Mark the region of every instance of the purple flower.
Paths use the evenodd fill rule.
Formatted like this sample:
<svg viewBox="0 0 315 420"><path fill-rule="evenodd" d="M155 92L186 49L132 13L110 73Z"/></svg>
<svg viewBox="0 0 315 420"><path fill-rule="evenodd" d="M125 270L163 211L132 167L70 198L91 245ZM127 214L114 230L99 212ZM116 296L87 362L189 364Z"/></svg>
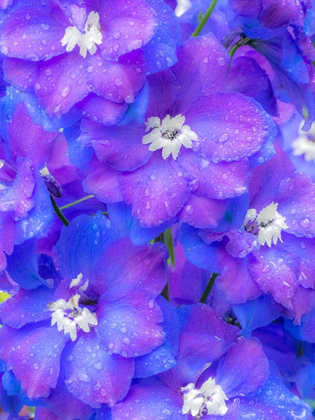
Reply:
<svg viewBox="0 0 315 420"><path fill-rule="evenodd" d="M257 329L254 334L261 342L265 352L269 359L273 361L277 366L288 386L295 394L309 401L313 399L315 395L314 387L313 386L315 369L314 360L314 344L299 342L293 338L291 334L285 329L283 323L275 323L265 327Z"/></svg>
<svg viewBox="0 0 315 420"><path fill-rule="evenodd" d="M8 91L7 96L2 98L1 102L2 110L2 119L0 131L0 181L1 185L0 198L0 229L1 233L0 246L0 272L6 269L6 256L12 253L14 245L23 243L27 239L40 235L50 222L53 216L49 195L40 171L44 166L50 154L52 141L57 132L48 132L33 121L24 102L15 100Z"/></svg>
<svg viewBox="0 0 315 420"><path fill-rule="evenodd" d="M277 79L279 87L278 97L281 92L284 89L291 101L302 116L306 119L303 129L308 131L315 118L315 104L313 82L314 84L314 69L312 62L315 56L314 48L310 39L304 39L305 37L293 31L288 31L285 33L266 40L262 40L258 39L251 42L252 47L254 48L266 57L272 67ZM304 43L308 41L310 43L306 49Z"/></svg>
<svg viewBox="0 0 315 420"><path fill-rule="evenodd" d="M84 119L81 124L82 133L78 139L79 144L93 147L98 160L92 159L91 172L84 183L85 190L106 203L123 201L132 207L132 215L145 227L158 226L175 218L187 202L197 196L206 199L221 199L238 196L246 191L249 164L254 165L269 159L273 155L274 126L271 120L256 102L237 93L223 93L229 59L226 51L218 42L214 36L209 34L205 37L188 40L178 51L179 62L170 69L149 77L149 101L144 124L136 122L107 127Z"/></svg>
<svg viewBox="0 0 315 420"><path fill-rule="evenodd" d="M21 383L22 390L32 399L44 398L44 404L59 416L65 406L59 401L65 394L69 395L67 419L80 417L70 413L76 410L92 413L89 406L97 408L104 403L111 404L124 398L129 388L132 377L138 369L138 376L145 375L146 369L137 365L136 360L146 356L164 343L165 335L161 324L168 309L157 304L156 299L166 283L165 265L168 252L162 244L156 244L133 247L129 240L120 237L106 218L99 214L95 217L81 216L75 219L62 233L57 245L58 257L58 268L63 279L51 273L49 280L30 290L20 288L14 296L3 303L0 312L3 326L1 330L1 356ZM23 276L19 275L19 267L15 267L15 272L11 271L12 279L20 283L20 276L25 284L31 272L26 263ZM171 355L174 343L168 342L163 352ZM161 362L154 372L161 372L169 367ZM23 261L21 254L17 260Z"/></svg>
<svg viewBox="0 0 315 420"><path fill-rule="evenodd" d="M189 261L185 256L185 252L184 248L177 238L179 226L175 225L172 229L174 241L174 254L175 266L169 264L169 287L171 302L175 306L186 304L195 304L199 302L210 280L211 272L196 266ZM206 302L217 314L223 318L227 315L231 315L232 311L231 305L229 303L220 293L215 282L207 299Z"/></svg>
<svg viewBox="0 0 315 420"><path fill-rule="evenodd" d="M23 406L23 404L19 396L14 394L18 393L18 389L13 389L12 385L11 376L9 372L7 371L4 363L0 361L0 402L2 410L11 414L12 418L16 418L21 410Z"/></svg>
<svg viewBox="0 0 315 420"><path fill-rule="evenodd" d="M205 419L218 418L228 419L233 418L239 419L254 416L261 417L267 414L269 419L275 420L282 416L299 416L305 420L309 418L311 411L310 407L291 393L274 373L270 371L268 360L259 342L255 340L236 339L236 328L223 323L213 311L205 306L196 306L180 308L178 312L181 324L178 364L171 370L132 386L126 398L120 403L115 405L112 410L113 420L121 420L127 417L144 418L151 420L158 418L162 420L170 418L179 419L201 418Z"/></svg>
<svg viewBox="0 0 315 420"><path fill-rule="evenodd" d="M258 324L246 327L253 329L267 324L278 317L281 313L299 323L302 315L311 311L315 304L312 257L314 250L314 226L315 186L309 177L296 171L288 156L278 146L276 156L267 163L256 168L252 172L249 190L249 202L242 198L235 213L227 211L223 218L230 217L232 225L229 231L215 233L216 228L211 229L211 220L208 229L204 226L203 230L197 231L193 228L183 227L181 238L186 250L186 257L200 267L220 273L217 284L228 300L236 306L243 304L241 324L245 327L248 321ZM263 310L264 316L260 315Z"/></svg>
<svg viewBox="0 0 315 420"><path fill-rule="evenodd" d="M304 1L297 0L289 0L285 2L279 2L276 0L231 0L232 7L237 14L245 19L248 26L252 25L255 21L264 27L272 30L293 25L298 25L303 26L304 23L305 13Z"/></svg>
<svg viewBox="0 0 315 420"><path fill-rule="evenodd" d="M288 124L281 126L284 143L284 149L289 155L294 164L298 170L305 173L315 181L315 124L313 124L308 132L302 131L303 122L299 116L295 115L293 119Z"/></svg>
<svg viewBox="0 0 315 420"><path fill-rule="evenodd" d="M304 341L311 343L315 343L315 333L314 324L315 316L315 312L314 307L311 311L302 317L300 322L298 325L290 320L286 320L285 325L287 329L297 340Z"/></svg>
<svg viewBox="0 0 315 420"><path fill-rule="evenodd" d="M46 165L49 175L44 178L48 189L51 188L53 192L57 193L60 198L55 196L57 205L61 207L80 199L86 196L82 186L82 180L86 177L87 172L79 169L76 165L70 163L68 155L68 144L63 133L59 133L54 139L52 145L51 153ZM102 211L106 211L106 206L95 198L91 198L68 208L62 210L66 218L70 221L81 214L95 214L98 210ZM50 233L39 239L39 252L54 255L53 248L58 240L63 224L55 214L54 219L45 230Z"/></svg>
<svg viewBox="0 0 315 420"><path fill-rule="evenodd" d="M29 1L19 0L8 11L4 17L0 29L1 36L0 49L5 56L4 69L6 80L21 91L35 91L40 104L49 115L59 116L66 113L77 103L81 111L96 118L100 113L100 108L106 113L113 114L110 119L113 124L126 109L126 104L132 103L144 84L146 71L154 71L167 67L176 61L175 50L180 37L175 15L162 0L131 0L127 6L123 0L84 1L79 5L63 0L57 2L49 1L43 5L36 0Z"/></svg>
<svg viewBox="0 0 315 420"><path fill-rule="evenodd" d="M266 57L272 67L274 73L271 77L274 89L276 84L275 94L278 99L284 102L288 101L287 94L296 108L306 121L304 129L308 130L315 117L315 104L313 84L314 76L314 69L312 63L315 56L315 52L311 37L315 31L313 24L314 5L310 1L306 6L305 2L291 0L284 3L274 0L234 0L230 2L224 2L217 8L208 21L205 30L216 34L224 45L228 46L237 47L237 42L246 43ZM209 4L203 0L199 0L181 17L182 29L186 37L198 23L198 15L200 11L205 12ZM240 77L233 77L233 84L248 86L248 90L251 90L250 80L253 74L248 74L245 81L241 83ZM257 80L254 99L261 98L262 88ZM263 106L268 106L267 113L273 108L272 116L274 114L274 104L264 101ZM261 71L255 69L255 76L261 78Z"/></svg>
<svg viewBox="0 0 315 420"><path fill-rule="evenodd" d="M251 97L261 104L267 113L273 117L273 118L278 117L281 111L274 92L278 93L276 88L275 75L266 59L263 57L256 51L249 47L243 47L237 51L233 58L227 77L227 82L226 91L235 91Z"/></svg>
<svg viewBox="0 0 315 420"><path fill-rule="evenodd" d="M256 329L253 333L253 336L257 338L262 343L264 351L270 361L274 362L277 366L283 378L288 382L291 382L296 369L296 363L299 352L298 348L299 344L284 327L283 323L278 323L273 323L265 327Z"/></svg>
<svg viewBox="0 0 315 420"><path fill-rule="evenodd" d="M314 77L314 69L312 63L315 56L314 48L308 30L304 31L304 21L308 15L308 8L312 11L313 5L306 6L303 1L288 1L283 3L272 0L257 1L233 0L232 5L238 17L232 25L241 25L244 34L251 39L248 44L266 57L273 69L278 85L277 97L282 100L287 101L283 95L284 90L296 108L306 121L304 129L308 130L315 117L315 107L314 90L312 86Z"/></svg>

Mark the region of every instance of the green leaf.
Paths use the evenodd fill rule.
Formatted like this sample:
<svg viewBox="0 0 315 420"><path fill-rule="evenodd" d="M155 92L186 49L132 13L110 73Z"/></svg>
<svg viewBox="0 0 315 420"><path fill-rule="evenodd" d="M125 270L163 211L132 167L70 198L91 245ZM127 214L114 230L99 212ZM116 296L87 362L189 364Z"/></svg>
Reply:
<svg viewBox="0 0 315 420"><path fill-rule="evenodd" d="M174 245L171 227L164 232L164 242L168 249L169 253L169 258L168 262L171 263L175 270L175 258Z"/></svg>

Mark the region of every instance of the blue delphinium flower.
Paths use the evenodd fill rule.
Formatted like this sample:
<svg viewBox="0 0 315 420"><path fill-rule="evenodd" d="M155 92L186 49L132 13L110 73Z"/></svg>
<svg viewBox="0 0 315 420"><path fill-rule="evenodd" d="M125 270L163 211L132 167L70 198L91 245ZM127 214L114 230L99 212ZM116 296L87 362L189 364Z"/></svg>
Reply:
<svg viewBox="0 0 315 420"><path fill-rule="evenodd" d="M0 362L0 406L5 412L10 414L13 418L18 415L24 405L18 395L12 394L12 390L8 389L7 385L9 373L7 372L5 364L2 362Z"/></svg>
<svg viewBox="0 0 315 420"><path fill-rule="evenodd" d="M141 381L133 386L124 400L113 407L111 416L115 420L121 420L127 417L151 420L160 419L190 419L194 418L211 419L227 419L264 418L264 416L271 420L282 418L292 419L299 418L307 420L311 413L310 407L287 389L273 365L270 366L261 344L256 340L236 339L237 328L226 324L208 307L201 305L193 305L178 309L181 326L178 361L177 366L170 370L155 377Z"/></svg>
<svg viewBox="0 0 315 420"><path fill-rule="evenodd" d="M232 2L219 2L220 7L215 9L217 13L213 13L206 26L206 30L214 32L225 45L234 49L246 43L266 57L273 69L279 88L275 95L286 103L289 99L306 121L304 129L308 130L315 118L315 100L313 84L314 78L314 69L312 63L315 56L315 51L311 40L315 30L314 24L310 24L314 11L314 6L312 2L292 1L233 0ZM208 2L200 0L193 3L191 8L180 18L184 36L198 26L199 11L205 13L208 7Z"/></svg>
<svg viewBox="0 0 315 420"><path fill-rule="evenodd" d="M96 155L90 160L91 173L84 182L85 190L107 203L123 201L132 207L132 215L145 227L159 226L166 222L172 223L191 195L196 195L208 198L222 198L239 196L246 191L249 165L256 165L270 158L274 154L273 143L275 136L275 128L272 121L257 102L238 93L223 93L227 71L230 59L226 51L212 34L197 39L190 39L178 51L179 62L168 70L149 76L149 103L143 123L127 121L113 127L106 127L83 118L81 125L81 135L76 139L79 144L93 147Z"/></svg>
<svg viewBox="0 0 315 420"><path fill-rule="evenodd" d="M40 124L34 121L25 104L22 100L16 101L9 92L1 100L0 145L0 237L0 273L6 269L6 255L11 255L14 244L20 244L28 239L42 234L53 218L53 213L47 187L40 172L50 155L52 141L56 135L56 131L45 131Z"/></svg>
<svg viewBox="0 0 315 420"><path fill-rule="evenodd" d="M306 314L314 308L314 278L313 274L314 226L315 186L310 178L304 174L295 172L295 168L287 155L278 146L276 155L269 162L254 169L251 176L248 199L245 195L238 204L234 202L234 210L228 207L222 209L221 218L230 220L230 230L220 224L214 225L211 218L207 229L207 214L200 220L202 201L194 203L194 210L190 223L202 229L185 226L182 229L181 239L186 251L187 258L198 266L219 273L217 285L226 298L240 310L238 305L248 303L242 308L245 312L241 322L244 327L253 328L267 324L282 314L299 323L302 315ZM253 310L256 314L256 326L246 324L253 323Z"/></svg>
<svg viewBox="0 0 315 420"><path fill-rule="evenodd" d="M313 124L308 132L302 131L303 121L299 115L294 115L293 119L289 123L282 126L281 128L284 141L283 149L287 151L291 159L299 171L303 172L310 176L315 182L315 124Z"/></svg>
<svg viewBox="0 0 315 420"><path fill-rule="evenodd" d="M289 389L297 395L300 396L308 402L313 402L315 397L314 384L315 365L314 354L314 344L298 341L285 329L282 322L279 322L260 328L254 331L253 335L261 341L263 348L269 359L276 364Z"/></svg>
<svg viewBox="0 0 315 420"><path fill-rule="evenodd" d="M134 248L128 239L121 238L103 215L99 214L95 217L80 216L65 228L57 245L59 274L49 279L27 287L27 279L32 280L29 265L24 264L25 268L10 264L10 276L18 283L24 282L22 287L1 306L1 356L20 382L22 390L32 399L44 398L43 404L58 414L63 408L59 401L65 393L69 394L67 419L71 418L71 410L82 410L86 413L91 413L91 407L97 408L103 403L112 404L126 396L133 375L142 377L165 370L174 365L172 354L176 355L176 341L170 342L155 354L158 365L147 355L165 342L165 333L161 324L168 311L163 302L159 305L156 300L166 283L165 265L167 256L166 248L161 244L145 245ZM22 249L20 255L11 257L24 262ZM169 317L170 329L176 326Z"/></svg>
<svg viewBox="0 0 315 420"><path fill-rule="evenodd" d="M240 24L246 36L252 39L250 45L266 57L271 65L282 89L284 89L282 96L286 94L306 121L304 128L308 130L315 118L315 101L313 85L314 73L312 62L315 56L315 52L311 40L312 33L308 24L309 16L308 10L312 8L310 2L296 1L276 2L272 0L264 1L253 1L233 0L232 5L236 14L236 23Z"/></svg>
<svg viewBox="0 0 315 420"><path fill-rule="evenodd" d="M301 318L301 323L297 324L287 319L285 325L288 330L295 338L299 340L304 341L311 343L315 343L315 331L314 327L315 313L315 308L314 308Z"/></svg>
<svg viewBox="0 0 315 420"><path fill-rule="evenodd" d="M6 80L21 91L35 91L39 101L48 114L59 116L69 111L73 105L80 102L79 109L95 117L104 113L110 114L112 123L124 112L128 103L132 103L145 81L146 72L153 72L171 66L176 60L175 50L179 40L179 28L174 12L161 0L133 0L128 2L112 0L89 2L82 2L76 5L68 1L48 1L43 4L35 0L30 1L18 0L11 8L7 9L0 28L1 37L0 50L6 56L3 66Z"/></svg>

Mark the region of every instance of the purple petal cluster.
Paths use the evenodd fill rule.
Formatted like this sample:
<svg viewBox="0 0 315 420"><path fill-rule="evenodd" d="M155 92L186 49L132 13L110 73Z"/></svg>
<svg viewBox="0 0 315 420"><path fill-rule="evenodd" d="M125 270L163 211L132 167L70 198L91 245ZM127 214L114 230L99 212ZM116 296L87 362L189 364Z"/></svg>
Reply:
<svg viewBox="0 0 315 420"><path fill-rule="evenodd" d="M0 420L221 420L314 420L315 387L315 165L315 1L309 0L0 0Z"/></svg>

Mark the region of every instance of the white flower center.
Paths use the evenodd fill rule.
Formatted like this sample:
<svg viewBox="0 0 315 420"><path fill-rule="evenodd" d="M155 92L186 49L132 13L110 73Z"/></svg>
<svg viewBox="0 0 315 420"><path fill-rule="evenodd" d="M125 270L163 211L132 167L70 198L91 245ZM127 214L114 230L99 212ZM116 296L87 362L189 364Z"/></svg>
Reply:
<svg viewBox="0 0 315 420"><path fill-rule="evenodd" d="M77 340L77 328L81 329L86 333L90 332L90 326L96 325L98 324L96 314L90 312L90 310L85 307L83 308L79 307L80 294L77 293L67 301L60 299L58 301L50 303L48 306L52 314L51 327L57 323L58 331L64 330L64 334L69 333L72 341ZM82 280L82 274L79 274L78 277L71 281L70 288L77 286ZM88 279L83 286L78 289L83 292L88 288Z"/></svg>
<svg viewBox="0 0 315 420"><path fill-rule="evenodd" d="M150 117L146 123L146 131L152 130L148 134L143 137L142 142L144 144L150 144L149 149L151 151L155 151L162 148L162 156L165 160L172 154L173 159L176 160L182 145L187 148L192 148L192 140L196 141L198 137L196 133L192 131L188 125L184 125L185 117L180 114L172 118L168 115L162 120L158 117Z"/></svg>
<svg viewBox="0 0 315 420"><path fill-rule="evenodd" d="M196 389L193 383L188 384L187 386L181 389L184 393L183 398L184 402L182 410L183 414L191 413L193 417L198 419L203 417L204 414L211 415L217 415L221 416L225 415L228 410L225 401L228 399L225 394L220 385L215 385L215 379L210 377L202 386L200 389Z"/></svg>
<svg viewBox="0 0 315 420"><path fill-rule="evenodd" d="M278 203L273 203L263 208L258 215L256 209L249 209L245 217L243 225L245 228L245 230L254 234L258 235L258 240L260 245L264 245L266 242L269 247L271 247L272 243L276 245L279 238L282 243L281 235L281 231L288 228L285 222L285 218L277 212Z"/></svg>
<svg viewBox="0 0 315 420"><path fill-rule="evenodd" d="M301 136L292 143L293 149L293 154L296 156L302 156L304 155L305 160L308 161L314 161L315 163L315 142L310 141L306 136L301 135Z"/></svg>
<svg viewBox="0 0 315 420"><path fill-rule="evenodd" d="M301 129L303 125L304 121L301 124L299 132L299 136L293 143L292 141L293 153L296 156L304 156L305 161L311 161L315 162L315 124L313 124L311 129L309 132L305 132Z"/></svg>
<svg viewBox="0 0 315 420"><path fill-rule="evenodd" d="M99 45L102 44L102 39L103 37L100 29L99 18L99 14L96 12L90 12L85 27L85 32L83 35L76 27L72 26L66 28L65 34L60 43L64 46L66 45L66 51L68 52L72 51L77 44L80 48L80 54L85 58L87 54L87 51L89 51L91 55L95 54L97 48L95 44Z"/></svg>

